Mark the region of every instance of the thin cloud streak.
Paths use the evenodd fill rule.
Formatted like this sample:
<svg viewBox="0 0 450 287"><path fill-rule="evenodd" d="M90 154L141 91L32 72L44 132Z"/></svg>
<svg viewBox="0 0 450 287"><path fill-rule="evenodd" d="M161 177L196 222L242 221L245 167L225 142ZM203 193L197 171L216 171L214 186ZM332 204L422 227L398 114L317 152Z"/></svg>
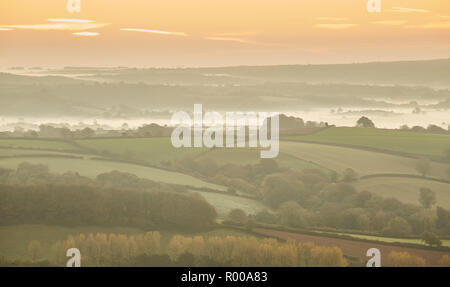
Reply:
<svg viewBox="0 0 450 287"><path fill-rule="evenodd" d="M65 19L61 18L63 19L48 19L46 20L52 22L56 22L73 23L91 23L95 21L91 20L77 19Z"/></svg>
<svg viewBox="0 0 450 287"><path fill-rule="evenodd" d="M260 34L259 32L226 32L224 33L217 33L213 34L213 37L228 37L245 36L252 36Z"/></svg>
<svg viewBox="0 0 450 287"><path fill-rule="evenodd" d="M391 12L402 13L430 13L430 11L429 10L421 9L412 8L396 7L392 7Z"/></svg>
<svg viewBox="0 0 450 287"><path fill-rule="evenodd" d="M450 21L446 21L448 22L434 22L418 25L411 25L405 27L409 28L413 28L432 29L450 29Z"/></svg>
<svg viewBox="0 0 450 287"><path fill-rule="evenodd" d="M344 21L348 20L348 18L342 17L316 17L315 19L319 21Z"/></svg>
<svg viewBox="0 0 450 287"><path fill-rule="evenodd" d="M111 24L105 23L56 23L54 24L43 24L21 25L0 25L0 29L14 29L35 30L63 30L76 31L94 29L104 27Z"/></svg>
<svg viewBox="0 0 450 287"><path fill-rule="evenodd" d="M316 24L315 26L316 28L327 29L339 30L344 29L352 28L360 25L356 24Z"/></svg>
<svg viewBox="0 0 450 287"><path fill-rule="evenodd" d="M242 38L230 37L224 37L208 36L210 37L205 37L204 39L216 41L223 41L234 42L238 43L255 45L266 46L271 46L275 44L258 42Z"/></svg>
<svg viewBox="0 0 450 287"><path fill-rule="evenodd" d="M122 28L119 30L124 31L130 31L137 32L150 33L166 35L183 36L187 36L189 35L183 32L173 32L158 30L149 29L131 28Z"/></svg>
<svg viewBox="0 0 450 287"><path fill-rule="evenodd" d="M84 31L86 32L78 32L72 33L73 35L80 36L86 36L88 37L97 36L101 33L95 32L90 32Z"/></svg>
<svg viewBox="0 0 450 287"><path fill-rule="evenodd" d="M402 25L406 23L407 23L407 21L401 20L394 20L390 21L378 21L372 22L373 24L386 25Z"/></svg>

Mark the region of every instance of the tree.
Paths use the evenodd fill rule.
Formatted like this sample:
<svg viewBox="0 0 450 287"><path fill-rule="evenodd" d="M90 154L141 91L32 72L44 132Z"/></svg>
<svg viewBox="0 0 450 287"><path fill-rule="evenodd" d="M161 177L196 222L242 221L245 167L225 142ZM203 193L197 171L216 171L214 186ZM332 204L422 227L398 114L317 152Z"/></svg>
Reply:
<svg viewBox="0 0 450 287"><path fill-rule="evenodd" d="M349 182L356 181L358 179L358 175L357 172L350 168L347 168L343 173L343 181L345 182Z"/></svg>
<svg viewBox="0 0 450 287"><path fill-rule="evenodd" d="M371 128L375 128L375 124L368 118L364 116L357 121L357 125L358 127Z"/></svg>
<svg viewBox="0 0 450 287"><path fill-rule="evenodd" d="M436 133L445 134L447 131L444 129L436 125L435 125L432 124L427 127L427 131L431 133Z"/></svg>
<svg viewBox="0 0 450 287"><path fill-rule="evenodd" d="M64 243L60 241L58 241L51 246L51 262L57 266L64 266L66 261L67 261L66 253L66 249L64 249Z"/></svg>
<svg viewBox="0 0 450 287"><path fill-rule="evenodd" d="M442 244L441 240L437 237L437 235L429 231L426 231L422 233L421 238L425 243L431 247L436 246L441 246Z"/></svg>
<svg viewBox="0 0 450 287"><path fill-rule="evenodd" d="M43 252L39 241L33 240L29 242L28 249L28 253L29 257L32 261L36 261L42 258L43 254Z"/></svg>
<svg viewBox="0 0 450 287"><path fill-rule="evenodd" d="M274 214L270 212L266 209L263 210L257 213L255 219L260 222L268 223L273 224L277 222L277 218Z"/></svg>
<svg viewBox="0 0 450 287"><path fill-rule="evenodd" d="M417 106L413 109L412 113L415 114L421 114L422 112L421 108Z"/></svg>
<svg viewBox="0 0 450 287"><path fill-rule="evenodd" d="M422 187L421 189L420 187L420 196L419 200L423 207L425 208L429 208L436 203L436 198L435 194L431 189Z"/></svg>
<svg viewBox="0 0 450 287"><path fill-rule="evenodd" d="M395 217L389 221L387 226L383 231L383 233L389 236L405 236L410 234L412 230L411 226L410 225L406 220L401 217L396 216L398 217Z"/></svg>
<svg viewBox="0 0 450 287"><path fill-rule="evenodd" d="M448 148L444 150L443 154L444 158L448 161L450 161L450 148Z"/></svg>
<svg viewBox="0 0 450 287"><path fill-rule="evenodd" d="M431 170L431 166L428 159L424 158L420 158L416 163L416 170L424 177L429 174L430 174Z"/></svg>
<svg viewBox="0 0 450 287"><path fill-rule="evenodd" d="M420 126L413 126L411 129L411 131L416 132L425 132L426 130L426 129Z"/></svg>
<svg viewBox="0 0 450 287"><path fill-rule="evenodd" d="M266 159L261 159L259 164L261 167L263 173L266 174L272 173L276 172L279 168L277 163L274 159L268 158Z"/></svg>
<svg viewBox="0 0 450 287"><path fill-rule="evenodd" d="M73 133L69 128L65 127L64 127L62 128L61 129L61 136L65 139L69 139L73 137Z"/></svg>
<svg viewBox="0 0 450 287"><path fill-rule="evenodd" d="M280 223L283 225L293 227L302 227L306 225L304 215L305 215L305 211L298 203L291 201L283 203L278 210L278 214L280 219Z"/></svg>
<svg viewBox="0 0 450 287"><path fill-rule="evenodd" d="M372 198L372 193L368 192L370 191L362 190L364 191L359 192L355 198L354 201L355 206L360 207L364 207L368 201Z"/></svg>
<svg viewBox="0 0 450 287"><path fill-rule="evenodd" d="M265 177L262 184L263 190L263 197L265 202L270 206L276 208L284 202L289 201L297 201L299 198L299 193L305 188L300 184L296 184L290 180L283 176L278 174L270 174Z"/></svg>
<svg viewBox="0 0 450 287"><path fill-rule="evenodd" d="M81 131L81 136L84 138L88 138L93 136L94 134L95 136L95 131L92 129L87 127L82 130Z"/></svg>
<svg viewBox="0 0 450 287"><path fill-rule="evenodd" d="M446 255L444 255L439 262L439 265L443 267L450 267L450 256Z"/></svg>
<svg viewBox="0 0 450 287"><path fill-rule="evenodd" d="M448 211L445 209L439 206L438 206L436 210L436 217L437 215L436 222L436 227L439 229L444 228L450 224L450 211Z"/></svg>
<svg viewBox="0 0 450 287"><path fill-rule="evenodd" d="M422 267L426 266L426 262L425 259L421 258L422 257L413 256L407 252L399 252L393 251L389 254L388 259L388 264L386 265L393 267Z"/></svg>
<svg viewBox="0 0 450 287"><path fill-rule="evenodd" d="M170 241L168 246L167 249L167 253L172 261L177 261L180 256L187 251L190 246L192 242L192 238L188 237L184 237L183 235L175 235Z"/></svg>
<svg viewBox="0 0 450 287"><path fill-rule="evenodd" d="M333 170L333 172L332 170L329 174L329 178L330 182L333 182L334 183L338 181L338 178L339 176L337 172Z"/></svg>
<svg viewBox="0 0 450 287"><path fill-rule="evenodd" d="M231 210L228 216L228 220L233 223L243 225L247 223L248 219L246 214L243 210L239 209L234 209L232 210Z"/></svg>
<svg viewBox="0 0 450 287"><path fill-rule="evenodd" d="M201 173L206 176L210 178L214 177L214 176L217 172L219 167L218 166L216 162L212 159L208 158L204 159L203 159L198 162L198 168Z"/></svg>

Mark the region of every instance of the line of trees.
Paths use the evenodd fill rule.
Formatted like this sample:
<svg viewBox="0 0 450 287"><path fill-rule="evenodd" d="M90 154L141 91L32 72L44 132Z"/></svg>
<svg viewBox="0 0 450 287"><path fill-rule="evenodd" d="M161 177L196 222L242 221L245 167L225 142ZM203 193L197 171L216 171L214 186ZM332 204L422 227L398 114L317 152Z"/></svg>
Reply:
<svg viewBox="0 0 450 287"><path fill-rule="evenodd" d="M66 251L70 248L78 248L81 253L81 266L241 266L266 266L307 267L320 266L335 267L348 266L340 248L335 247L319 246L312 243L301 243L289 239L285 244L281 244L274 239L266 238L258 241L255 237L233 237L235 236L205 238L201 236L188 237L181 235L174 235L166 248L162 248L161 236L158 230L137 235L111 234L101 233L75 236L69 235L66 240L56 242L50 247L50 257L44 260L44 251L39 241L35 240L30 241L28 245L28 260L9 260L4 257L0 257L0 266L65 266L67 260ZM412 255L407 252L391 251L383 262L383 266L400 267L417 267L428 266L424 258ZM443 255L436 266L450 267L450 259L449 255Z"/></svg>
<svg viewBox="0 0 450 287"><path fill-rule="evenodd" d="M64 241L55 243L52 247L52 262L56 265L63 265L67 260L65 253L68 248L77 247L82 254L82 266L320 266L339 267L348 265L340 249L336 247L318 246L311 243L301 243L291 240L281 245L274 239L268 239L258 240L254 237L233 237L235 236L205 238L201 236L188 237L181 235L173 235L165 251L161 247L160 236L159 232L150 232L143 235L129 236L121 234L91 234L87 235L81 234L74 237L70 236Z"/></svg>
<svg viewBox="0 0 450 287"><path fill-rule="evenodd" d="M0 185L0 225L19 224L52 224L68 226L96 225L105 226L125 226L142 228L147 230L157 228L184 230L205 230L215 225L216 211L205 199L196 194L190 194L145 190L131 190L89 186L59 185L30 185L26 186L12 185Z"/></svg>

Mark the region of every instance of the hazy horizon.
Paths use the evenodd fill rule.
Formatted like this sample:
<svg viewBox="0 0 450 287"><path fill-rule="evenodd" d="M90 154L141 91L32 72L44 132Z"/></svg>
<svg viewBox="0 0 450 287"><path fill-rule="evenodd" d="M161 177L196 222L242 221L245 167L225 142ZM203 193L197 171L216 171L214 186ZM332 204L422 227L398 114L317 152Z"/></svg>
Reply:
<svg viewBox="0 0 450 287"><path fill-rule="evenodd" d="M156 0L143 2L138 0L109 2L105 0L82 1L81 13L68 13L65 1L46 0L40 1L19 1L5 0L0 3L0 54L0 66L59 66L63 65L118 66L231 66L240 65L311 64L411 60L450 57L450 44L447 39L450 35L449 4L436 0L427 1L383 0L381 13L369 13L366 8L366 1L346 0L341 1L325 0L320 2L264 1L215 1L195 0L187 2L171 2Z"/></svg>
<svg viewBox="0 0 450 287"><path fill-rule="evenodd" d="M269 64L244 64L224 65L184 66L143 66L137 65L133 66L111 65L112 66L102 65L65 65L63 64L59 66L33 65L22 65L0 66L0 72L15 74L19 74L20 69L24 69L31 70L39 68L44 69L62 69L66 68L83 69L87 68L100 69L126 69L130 68L145 69L196 69L219 68L231 68L248 67L295 66L321 66L344 65L361 65L366 64L389 63L417 62L424 61L437 61L450 60L450 56L448 57L437 57L410 59L375 60L338 62L320 63L309 63Z"/></svg>

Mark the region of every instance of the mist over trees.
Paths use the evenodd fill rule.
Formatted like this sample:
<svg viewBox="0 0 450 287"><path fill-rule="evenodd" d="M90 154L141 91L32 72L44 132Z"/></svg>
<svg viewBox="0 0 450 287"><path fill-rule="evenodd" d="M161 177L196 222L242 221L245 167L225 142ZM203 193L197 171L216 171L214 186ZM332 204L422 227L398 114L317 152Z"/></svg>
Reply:
<svg viewBox="0 0 450 287"><path fill-rule="evenodd" d="M13 175L9 174L6 178L6 182L13 182L17 176L29 177L29 179L22 181L29 184L13 185L0 184L0 224L4 225L17 224L52 224L70 226L97 225L102 226L129 226L147 229L161 228L183 230L204 230L214 226L217 214L214 208L198 194L179 193L169 187L151 183L125 174L121 178L129 178L128 182L135 182L130 186L120 189L120 185L110 186L115 182L107 179L121 174L100 175L98 181L93 181L82 179L77 182L86 184L80 186L75 182L62 184L65 180L77 178L77 176L55 176L56 183L50 178L44 178L37 176L38 180L34 181L36 174L23 174L23 168ZM126 186L128 181L123 181L121 185ZM48 175L45 171L39 174ZM35 170L40 170L37 166ZM5 177L3 172L3 182Z"/></svg>
<svg viewBox="0 0 450 287"><path fill-rule="evenodd" d="M231 164L220 166L211 161L199 162L185 159L183 167L202 174L206 174L216 182L234 183L236 188L251 198L260 199L276 212L264 212L254 215L248 215L241 210L233 210L228 219L232 223L244 225L250 220L299 228L310 228L323 227L347 230L356 230L374 232L390 236L400 236L419 235L430 230L438 234L450 234L450 221L449 211L441 207L436 208L435 216L426 212L436 201L434 193L426 188L420 191L417 198L422 203L423 207L403 203L393 198L384 198L365 191L358 191L352 185L347 172L336 176L317 169L306 169L299 171L279 167L273 159L267 159L253 165L242 166ZM185 187L163 184L140 178L134 175L115 171L99 175L94 180L71 173L59 175L50 173L46 166L23 163L15 170L0 169L1 196L7 200L0 202L3 224L45 222L50 224L77 225L97 224L102 225L126 225L147 228L154 228L158 227L203 230L213 226L216 216L214 208L202 198L194 194L184 192ZM69 205L69 201L80 202L80 206ZM35 194L31 199L25 200L27 194ZM59 217L54 216L55 212L62 213ZM100 208L94 211L94 203ZM31 204L19 204L24 201ZM150 210L149 215L143 210ZM234 191L229 193L238 196Z"/></svg>

